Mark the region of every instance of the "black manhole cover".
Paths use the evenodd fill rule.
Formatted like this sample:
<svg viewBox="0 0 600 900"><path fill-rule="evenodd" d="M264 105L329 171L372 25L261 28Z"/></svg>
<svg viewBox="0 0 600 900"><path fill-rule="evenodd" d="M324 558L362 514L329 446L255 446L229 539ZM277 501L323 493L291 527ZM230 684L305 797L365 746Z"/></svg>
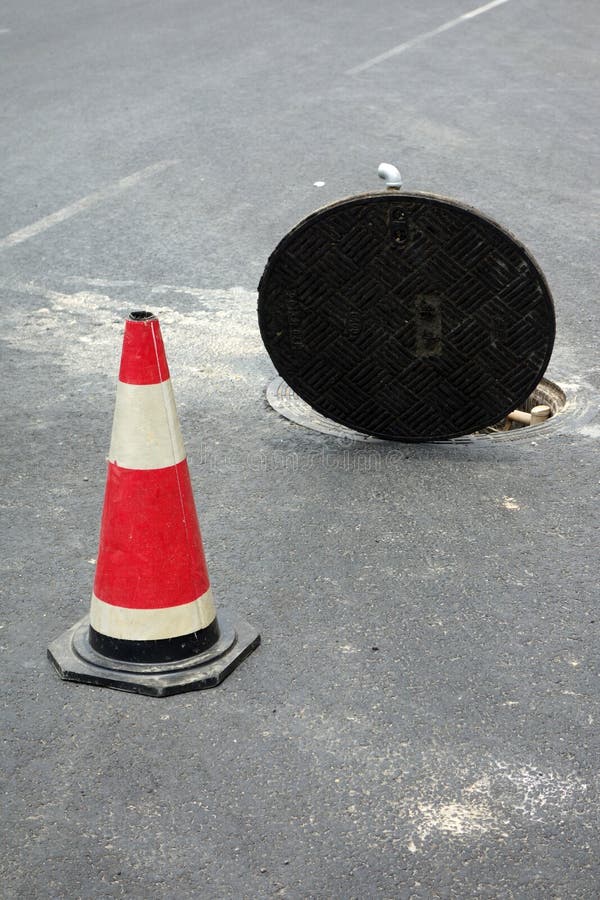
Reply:
<svg viewBox="0 0 600 900"><path fill-rule="evenodd" d="M539 382L550 359L555 331L553 303L545 278L529 252L504 229L476 211L451 200L426 194L389 191L345 199L314 213L290 231L270 256L259 286L259 322L263 341L278 371L295 392L321 414L348 427L378 437L408 441L438 440L472 433L499 421L528 397Z"/></svg>

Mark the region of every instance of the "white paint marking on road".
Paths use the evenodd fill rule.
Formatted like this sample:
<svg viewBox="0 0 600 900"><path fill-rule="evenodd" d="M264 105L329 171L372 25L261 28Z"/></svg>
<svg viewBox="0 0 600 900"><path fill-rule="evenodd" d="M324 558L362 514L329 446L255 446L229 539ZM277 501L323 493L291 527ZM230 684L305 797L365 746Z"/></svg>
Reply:
<svg viewBox="0 0 600 900"><path fill-rule="evenodd" d="M257 296L256 291L248 290L240 286L233 286L227 289L217 289L197 288L184 286L164 284L158 284L151 287L151 294L160 294L179 293L186 294L200 300L221 300L227 297L234 299L253 299Z"/></svg>
<svg viewBox="0 0 600 900"><path fill-rule="evenodd" d="M74 216L87 210L101 202L117 196L128 189L176 164L178 160L166 160L149 166L121 179L115 183L99 190L39 220L0 239L0 250L21 243Z"/></svg>
<svg viewBox="0 0 600 900"><path fill-rule="evenodd" d="M402 53L406 50L425 42L434 37L509 1L510 0L492 0L492 1L474 9L434 29L398 45L383 53L357 66L347 70L346 75L354 75L364 71L386 60Z"/></svg>
<svg viewBox="0 0 600 900"><path fill-rule="evenodd" d="M325 185L325 182L323 181L317 181L312 184L317 187L321 187Z"/></svg>
<svg viewBox="0 0 600 900"><path fill-rule="evenodd" d="M220 289L197 288L179 285L160 284L152 285L142 281L132 280L112 280L99 278L93 279L69 276L63 280L70 283L82 283L96 287L112 287L132 286L154 295L175 293L188 295L200 301L214 301L237 300L252 302L256 300L257 292L238 286ZM79 291L73 294L62 293L31 282L20 282L0 278L0 288L18 293L35 296L60 304L65 303L79 307L91 308L91 300L113 302L122 305L122 301L102 294L86 291Z"/></svg>
<svg viewBox="0 0 600 900"><path fill-rule="evenodd" d="M0 28L0 34L6 34L10 33L10 29L4 28Z"/></svg>
<svg viewBox="0 0 600 900"><path fill-rule="evenodd" d="M151 284L147 282L136 280L117 280L102 278L91 278L79 276L67 276L64 281L71 284L83 284L95 287L113 288L132 287L141 289L152 294L162 294L177 293L189 295L199 300L221 300L227 297L234 299L251 300L256 298L256 291L251 291L239 286L223 289L211 289L181 285L165 284Z"/></svg>
<svg viewBox="0 0 600 900"><path fill-rule="evenodd" d="M0 279L0 287L5 290L11 290L17 293L22 294L39 297L51 301L59 300L66 296L68 296L31 282L13 282L7 279Z"/></svg>
<svg viewBox="0 0 600 900"><path fill-rule="evenodd" d="M73 284L78 284L82 283L88 285L106 287L120 287L141 286L148 287L147 283L142 281L129 279L125 280L111 280L104 278L91 278L79 276L67 276L63 279L66 283Z"/></svg>
<svg viewBox="0 0 600 900"><path fill-rule="evenodd" d="M66 283L73 284L77 284L82 283L88 285L106 287L148 286L146 283L138 280L111 280L103 278L91 278L79 276L67 276L63 279Z"/></svg>

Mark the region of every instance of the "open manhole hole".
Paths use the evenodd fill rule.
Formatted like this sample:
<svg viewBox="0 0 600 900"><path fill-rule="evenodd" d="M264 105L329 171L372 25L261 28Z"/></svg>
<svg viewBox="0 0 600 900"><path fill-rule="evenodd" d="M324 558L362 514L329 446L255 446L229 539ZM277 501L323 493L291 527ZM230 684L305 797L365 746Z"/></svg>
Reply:
<svg viewBox="0 0 600 900"><path fill-rule="evenodd" d="M495 434L512 433L523 428L537 427L549 424L553 418L565 408L567 401L566 394L560 386L544 377L532 393L524 402L519 409L513 411L499 422L482 430L482 434Z"/></svg>
<svg viewBox="0 0 600 900"><path fill-rule="evenodd" d="M544 378L518 410L510 411L516 414L503 418L492 425L471 434L469 438L490 437L501 437L510 439L547 430L556 424L556 418L567 406L567 398L563 389L556 383ZM267 387L266 398L271 407L282 416L296 424L318 432L357 441L379 441L383 440L348 428L320 414L298 396L282 378L278 376ZM531 423L532 411L538 409L538 414Z"/></svg>
<svg viewBox="0 0 600 900"><path fill-rule="evenodd" d="M315 212L290 231L272 252L259 285L258 315L262 339L285 386L322 419L373 438L411 442L443 440L522 424L505 418L516 410L529 414L536 405L557 411L559 399L543 395L543 379L553 348L555 325L552 299L545 278L529 251L502 227L478 211L450 199L422 193L399 193L397 179L387 191L347 198Z"/></svg>

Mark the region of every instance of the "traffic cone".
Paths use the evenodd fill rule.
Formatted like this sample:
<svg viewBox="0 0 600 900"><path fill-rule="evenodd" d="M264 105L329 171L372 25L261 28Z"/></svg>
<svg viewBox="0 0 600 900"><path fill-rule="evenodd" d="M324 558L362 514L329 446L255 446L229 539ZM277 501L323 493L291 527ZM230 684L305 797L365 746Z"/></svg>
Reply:
<svg viewBox="0 0 600 900"><path fill-rule="evenodd" d="M216 686L260 643L260 636L250 625L224 616L217 620L204 554L185 453L158 319L151 312L132 312L126 321L111 441L98 556L90 614L49 645L48 653L61 678L157 696Z"/></svg>

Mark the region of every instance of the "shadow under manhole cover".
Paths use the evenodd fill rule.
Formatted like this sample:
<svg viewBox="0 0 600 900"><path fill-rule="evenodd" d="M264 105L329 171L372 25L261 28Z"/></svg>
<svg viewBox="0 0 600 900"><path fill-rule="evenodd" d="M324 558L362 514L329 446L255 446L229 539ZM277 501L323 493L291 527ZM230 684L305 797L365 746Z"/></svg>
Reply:
<svg viewBox="0 0 600 900"><path fill-rule="evenodd" d="M497 426L508 413L524 405L540 384L552 352L555 330L552 299L543 274L527 249L505 230L480 213L454 201L432 195L389 191L348 198L315 212L290 231L271 254L259 285L258 315L262 338L278 372L292 391L321 417L353 431L388 440L413 441L447 440Z"/></svg>

